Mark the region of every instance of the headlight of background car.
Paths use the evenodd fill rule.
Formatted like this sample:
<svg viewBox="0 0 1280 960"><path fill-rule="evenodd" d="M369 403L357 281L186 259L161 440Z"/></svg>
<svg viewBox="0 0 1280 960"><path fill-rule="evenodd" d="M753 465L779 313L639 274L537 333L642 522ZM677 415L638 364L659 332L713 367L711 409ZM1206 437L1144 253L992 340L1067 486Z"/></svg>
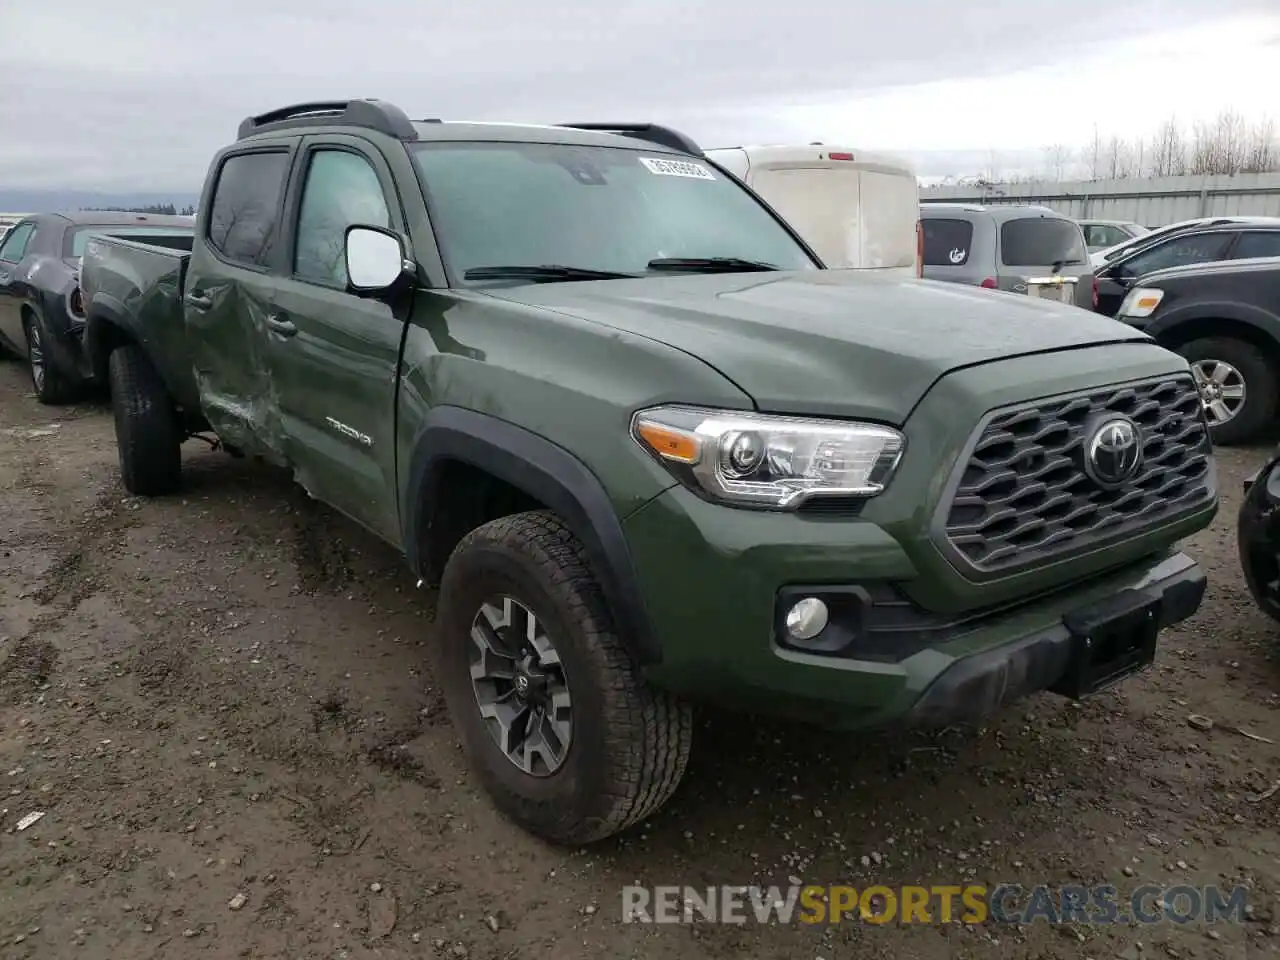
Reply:
<svg viewBox="0 0 1280 960"><path fill-rule="evenodd" d="M825 496L870 497L881 492L897 465L906 442L898 431L879 425L845 421L791 417L677 406L664 406L637 412L632 421L632 436L688 486L695 486L713 498L730 503L792 509L808 498Z"/></svg>
<svg viewBox="0 0 1280 960"><path fill-rule="evenodd" d="M1143 287L1136 287L1127 294L1116 316L1124 316L1138 318L1145 318L1150 316L1160 304L1165 292L1157 288Z"/></svg>

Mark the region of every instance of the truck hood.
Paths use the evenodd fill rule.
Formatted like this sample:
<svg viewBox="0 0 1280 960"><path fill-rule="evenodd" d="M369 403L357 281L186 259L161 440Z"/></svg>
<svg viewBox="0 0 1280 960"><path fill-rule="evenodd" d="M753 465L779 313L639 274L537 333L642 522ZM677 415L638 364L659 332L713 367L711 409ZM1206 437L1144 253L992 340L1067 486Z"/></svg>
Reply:
<svg viewBox="0 0 1280 960"><path fill-rule="evenodd" d="M662 342L708 363L750 396L759 409L768 412L862 417L899 426L937 379L953 370L1018 356L1125 342L1150 342L1146 333L1081 308L956 284L868 275L862 271L819 271L704 275L530 285L485 291L492 296L564 314Z"/></svg>

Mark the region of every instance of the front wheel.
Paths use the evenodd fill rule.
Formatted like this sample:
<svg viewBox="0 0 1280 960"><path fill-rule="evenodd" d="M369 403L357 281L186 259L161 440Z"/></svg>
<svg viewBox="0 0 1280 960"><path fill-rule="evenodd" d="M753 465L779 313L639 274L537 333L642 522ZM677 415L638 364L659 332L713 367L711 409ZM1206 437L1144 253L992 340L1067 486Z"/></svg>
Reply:
<svg viewBox="0 0 1280 960"><path fill-rule="evenodd" d="M1269 425L1276 413L1278 384L1276 371L1267 356L1253 344L1227 337L1211 337L1194 340L1176 351L1190 363L1201 397L1213 442L1224 446L1248 441Z"/></svg>
<svg viewBox="0 0 1280 960"><path fill-rule="evenodd" d="M184 438L177 412L161 378L140 346L130 344L115 348L109 356L108 369L120 469L124 486L130 493L141 496L158 496L177 491L181 481L181 445Z"/></svg>
<svg viewBox="0 0 1280 960"><path fill-rule="evenodd" d="M465 754L498 808L521 827L554 843L583 844L606 838L652 815L669 799L684 774L693 734L690 706L645 684L639 667L615 631L612 618L578 541L554 513L534 511L501 518L479 527L464 538L449 559L442 577L434 643L436 673Z"/></svg>

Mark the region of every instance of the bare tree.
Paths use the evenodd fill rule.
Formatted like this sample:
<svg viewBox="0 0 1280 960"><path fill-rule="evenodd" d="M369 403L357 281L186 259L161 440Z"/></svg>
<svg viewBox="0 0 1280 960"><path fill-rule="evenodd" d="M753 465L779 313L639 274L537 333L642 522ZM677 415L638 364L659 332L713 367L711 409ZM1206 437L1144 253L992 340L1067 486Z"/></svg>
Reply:
<svg viewBox="0 0 1280 960"><path fill-rule="evenodd" d="M1182 129L1175 116L1170 117L1158 128L1153 141L1148 168L1151 176L1156 177L1178 176L1185 173L1187 164L1187 148Z"/></svg>
<svg viewBox="0 0 1280 960"><path fill-rule="evenodd" d="M1194 128L1190 162L1190 173L1201 175L1228 175L1240 172L1247 158L1248 132L1243 116L1227 108L1211 122L1197 122Z"/></svg>
<svg viewBox="0 0 1280 960"><path fill-rule="evenodd" d="M1103 147L1098 127L1094 124L1093 137L1087 152L1088 171L1090 179L1100 179L1103 174Z"/></svg>
<svg viewBox="0 0 1280 960"><path fill-rule="evenodd" d="M1102 175L1108 179L1123 179L1133 175L1133 169L1135 152L1132 146L1122 138L1113 135L1107 142L1103 154Z"/></svg>
<svg viewBox="0 0 1280 960"><path fill-rule="evenodd" d="M1280 146L1277 146L1274 123L1268 118L1255 125L1250 134L1243 165L1243 172L1257 173L1272 172L1280 169Z"/></svg>
<svg viewBox="0 0 1280 960"><path fill-rule="evenodd" d="M1064 144L1059 143L1044 147L1045 161L1049 176L1056 181L1061 181L1064 177L1067 166L1071 163L1074 152L1071 148Z"/></svg>

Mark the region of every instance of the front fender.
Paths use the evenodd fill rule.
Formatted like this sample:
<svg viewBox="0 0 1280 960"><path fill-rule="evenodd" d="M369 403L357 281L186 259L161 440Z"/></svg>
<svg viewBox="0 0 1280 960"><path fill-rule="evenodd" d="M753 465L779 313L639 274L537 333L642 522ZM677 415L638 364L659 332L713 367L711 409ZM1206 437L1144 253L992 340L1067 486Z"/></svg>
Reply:
<svg viewBox="0 0 1280 960"><path fill-rule="evenodd" d="M447 462L462 462L482 470L533 497L556 513L569 527L584 546L588 560L614 616L615 627L638 660L645 665L660 662L661 655L639 585L639 580L618 514L598 477L580 460L566 449L509 422L459 407L439 406L431 408L414 438L402 515L405 553L415 573L442 568L445 557L424 556L439 499L439 487Z"/></svg>
<svg viewBox="0 0 1280 960"><path fill-rule="evenodd" d="M1229 301L1198 301L1184 306L1176 305L1165 315L1158 314L1150 324L1142 328L1148 334L1158 339L1166 339L1177 332L1177 328L1191 322L1206 320L1230 320L1246 324L1254 328L1280 346L1280 317L1254 305Z"/></svg>

